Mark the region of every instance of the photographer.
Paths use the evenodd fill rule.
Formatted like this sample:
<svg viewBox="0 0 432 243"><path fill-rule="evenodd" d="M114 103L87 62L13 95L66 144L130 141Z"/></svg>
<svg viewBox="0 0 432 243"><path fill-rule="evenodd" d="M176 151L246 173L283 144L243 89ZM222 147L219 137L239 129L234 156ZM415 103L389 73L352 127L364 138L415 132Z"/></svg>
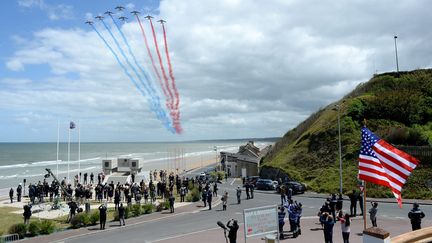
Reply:
<svg viewBox="0 0 432 243"><path fill-rule="evenodd" d="M228 239L229 237L230 243L236 243L237 233L239 226L237 220L232 219L226 223L228 224L226 225L229 230Z"/></svg>

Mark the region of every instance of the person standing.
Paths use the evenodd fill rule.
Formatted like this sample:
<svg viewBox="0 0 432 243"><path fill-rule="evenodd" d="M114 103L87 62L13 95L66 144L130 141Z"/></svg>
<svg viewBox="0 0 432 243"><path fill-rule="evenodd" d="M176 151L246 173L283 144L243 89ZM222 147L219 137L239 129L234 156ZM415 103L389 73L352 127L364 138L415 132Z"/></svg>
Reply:
<svg viewBox="0 0 432 243"><path fill-rule="evenodd" d="M24 214L23 212L24 220L24 224L28 225L30 220L31 214L32 216L32 212L31 210L32 206L29 201L29 203L25 205L24 204L23 210L24 208Z"/></svg>
<svg viewBox="0 0 432 243"><path fill-rule="evenodd" d="M332 216L335 221L336 219L336 207L337 201L336 194L331 194L330 203L330 207Z"/></svg>
<svg viewBox="0 0 432 243"><path fill-rule="evenodd" d="M17 194L17 201L20 202L21 202L22 188L21 183L20 183L17 188L16 190Z"/></svg>
<svg viewBox="0 0 432 243"><path fill-rule="evenodd" d="M280 209L278 213L278 219L279 231L280 235L279 237L280 239L284 239L283 227L285 223L284 219L285 219L286 214L283 206L281 207L280 208Z"/></svg>
<svg viewBox="0 0 432 243"><path fill-rule="evenodd" d="M336 210L338 213L338 215L342 213L343 205L343 198L342 194L339 194L337 200L336 206Z"/></svg>
<svg viewBox="0 0 432 243"><path fill-rule="evenodd" d="M287 194L286 192L287 195L286 196L288 200L291 200L292 199L293 191L291 187L290 186L287 190Z"/></svg>
<svg viewBox="0 0 432 243"><path fill-rule="evenodd" d="M223 197L222 195L222 199L223 211L226 211L227 205L228 196L228 192L226 191L225 190Z"/></svg>
<svg viewBox="0 0 432 243"><path fill-rule="evenodd" d="M361 212L360 216L363 216L363 197L361 192L360 191L357 195L358 201L359 201L359 205Z"/></svg>
<svg viewBox="0 0 432 243"><path fill-rule="evenodd" d="M414 202L413 207L409 213L408 212L408 216L411 222L412 227L412 231L414 231L420 229L421 229L421 221L425 216L425 214L419 208L419 204Z"/></svg>
<svg viewBox="0 0 432 243"><path fill-rule="evenodd" d="M250 199L250 186L249 182L246 182L245 187L246 195L246 199Z"/></svg>
<svg viewBox="0 0 432 243"><path fill-rule="evenodd" d="M354 189L350 195L349 193L350 205L350 213L351 217L355 217L357 213L356 211L357 209L357 200L358 200L356 191Z"/></svg>
<svg viewBox="0 0 432 243"><path fill-rule="evenodd" d="M105 228L107 213L107 206L106 208L105 204L101 204L99 207L100 219L100 230L104 230Z"/></svg>
<svg viewBox="0 0 432 243"><path fill-rule="evenodd" d="M229 230L228 239L229 237L230 243L236 243L237 236L237 232L239 228L239 226L237 220L232 219L226 223L228 224L226 225Z"/></svg>
<svg viewBox="0 0 432 243"><path fill-rule="evenodd" d="M93 172L91 172L90 177L90 183L93 184L94 184L94 176Z"/></svg>
<svg viewBox="0 0 432 243"><path fill-rule="evenodd" d="M237 201L239 205L241 202L241 194L242 192L240 186L238 186L236 191Z"/></svg>
<svg viewBox="0 0 432 243"><path fill-rule="evenodd" d="M208 191L204 190L203 189L202 193L201 197L202 195L202 200L204 204L204 207L207 207L207 203L206 205L207 201L207 192Z"/></svg>
<svg viewBox="0 0 432 243"><path fill-rule="evenodd" d="M174 206L175 198L171 192L169 199L170 211L172 213L174 213ZM211 200L209 203L210 208L211 210Z"/></svg>
<svg viewBox="0 0 432 243"><path fill-rule="evenodd" d="M351 222L349 214L345 214L344 216L340 218L341 226L342 235L343 239L343 243L349 243L350 229L350 224Z"/></svg>
<svg viewBox="0 0 432 243"><path fill-rule="evenodd" d="M69 203L69 207L70 211L68 221L69 223L76 214L76 211L78 207L76 203L77 202L72 201L70 202Z"/></svg>
<svg viewBox="0 0 432 243"><path fill-rule="evenodd" d="M209 210L211 210L212 202L212 191L210 188L207 194L207 200L209 208Z"/></svg>
<svg viewBox="0 0 432 243"><path fill-rule="evenodd" d="M280 188L281 204L282 205L284 205L286 201L286 189L285 185L281 185Z"/></svg>
<svg viewBox="0 0 432 243"><path fill-rule="evenodd" d="M185 186L181 186L180 191L180 198L181 202L184 202L185 200L186 191L186 187Z"/></svg>
<svg viewBox="0 0 432 243"><path fill-rule="evenodd" d="M122 202L118 208L118 211L120 226L123 226L121 225L125 226L125 207L124 209Z"/></svg>
<svg viewBox="0 0 432 243"><path fill-rule="evenodd" d="M217 198L217 193L218 189L217 182L215 182L213 188L213 196L216 196Z"/></svg>
<svg viewBox="0 0 432 243"><path fill-rule="evenodd" d="M378 204L377 202L373 202L371 203L372 207L369 211L370 217L371 222L373 227L377 227L376 218L377 210L378 210L377 206L378 208Z"/></svg>
<svg viewBox="0 0 432 243"><path fill-rule="evenodd" d="M252 200L254 197L254 185L252 184L250 184L250 196Z"/></svg>
<svg viewBox="0 0 432 243"><path fill-rule="evenodd" d="M13 201L14 191L12 187L9 192L10 202L13 203Z"/></svg>
<svg viewBox="0 0 432 243"><path fill-rule="evenodd" d="M332 216L328 214L327 214L323 216L325 217L320 218L321 223L324 225L324 231L323 229L324 235L325 243L333 243L332 237L333 233L333 227L335 223Z"/></svg>

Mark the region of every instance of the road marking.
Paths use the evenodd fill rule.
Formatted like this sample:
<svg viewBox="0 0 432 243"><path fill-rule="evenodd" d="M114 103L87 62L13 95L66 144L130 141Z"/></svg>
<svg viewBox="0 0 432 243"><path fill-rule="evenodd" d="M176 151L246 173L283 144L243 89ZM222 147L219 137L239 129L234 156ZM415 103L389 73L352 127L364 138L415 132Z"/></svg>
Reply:
<svg viewBox="0 0 432 243"><path fill-rule="evenodd" d="M201 230L188 233L181 234L167 237L151 241L144 241L147 243L158 242L172 239L179 238L185 236L201 233L209 231L214 230L220 229L220 227L214 227L216 228L212 228ZM241 226L244 224L242 223L237 224L240 226Z"/></svg>
<svg viewBox="0 0 432 243"><path fill-rule="evenodd" d="M182 234L168 237L163 238L152 241L146 241L144 242L150 243L154 242L158 242L172 239L179 238L179 237L191 235L205 232L213 230L219 229L219 227L214 227L216 228L213 228L197 231Z"/></svg>
<svg viewBox="0 0 432 243"><path fill-rule="evenodd" d="M229 184L232 186L234 182L235 182L237 178L234 178L232 182Z"/></svg>

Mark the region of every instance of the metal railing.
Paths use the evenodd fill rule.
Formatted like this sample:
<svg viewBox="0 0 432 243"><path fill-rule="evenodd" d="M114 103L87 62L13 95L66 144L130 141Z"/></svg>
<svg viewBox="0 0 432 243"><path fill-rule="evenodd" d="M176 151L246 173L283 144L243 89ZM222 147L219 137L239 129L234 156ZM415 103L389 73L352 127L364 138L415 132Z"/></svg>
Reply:
<svg viewBox="0 0 432 243"><path fill-rule="evenodd" d="M10 242L14 241L18 241L19 239L19 235L15 233L16 234L12 234L4 235L0 236L0 243Z"/></svg>

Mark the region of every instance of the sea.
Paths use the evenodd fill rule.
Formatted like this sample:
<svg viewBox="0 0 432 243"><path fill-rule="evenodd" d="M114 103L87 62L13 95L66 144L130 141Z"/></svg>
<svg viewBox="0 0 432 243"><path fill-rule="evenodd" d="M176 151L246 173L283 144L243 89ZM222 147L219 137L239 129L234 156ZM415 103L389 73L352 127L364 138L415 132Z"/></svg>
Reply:
<svg viewBox="0 0 432 243"><path fill-rule="evenodd" d="M59 179L66 177L69 170L70 178L79 173L80 170L82 174L92 172L96 174L101 172L103 159L118 158L139 158L144 170L164 169L173 170L176 168L188 168L187 163L194 163L211 160L218 161L217 157L221 151L232 152L237 152L240 146L246 144L249 140L223 140L183 142L147 142L115 143L81 143L79 147L77 143L71 143L69 148L68 143L59 143L59 156L57 161L57 143L0 143L0 194L5 194L11 187L15 188L20 183L24 183L24 178L27 184L42 181L47 173L46 168L51 169L54 174L58 174ZM253 140L256 146L262 148L275 142L272 140Z"/></svg>

